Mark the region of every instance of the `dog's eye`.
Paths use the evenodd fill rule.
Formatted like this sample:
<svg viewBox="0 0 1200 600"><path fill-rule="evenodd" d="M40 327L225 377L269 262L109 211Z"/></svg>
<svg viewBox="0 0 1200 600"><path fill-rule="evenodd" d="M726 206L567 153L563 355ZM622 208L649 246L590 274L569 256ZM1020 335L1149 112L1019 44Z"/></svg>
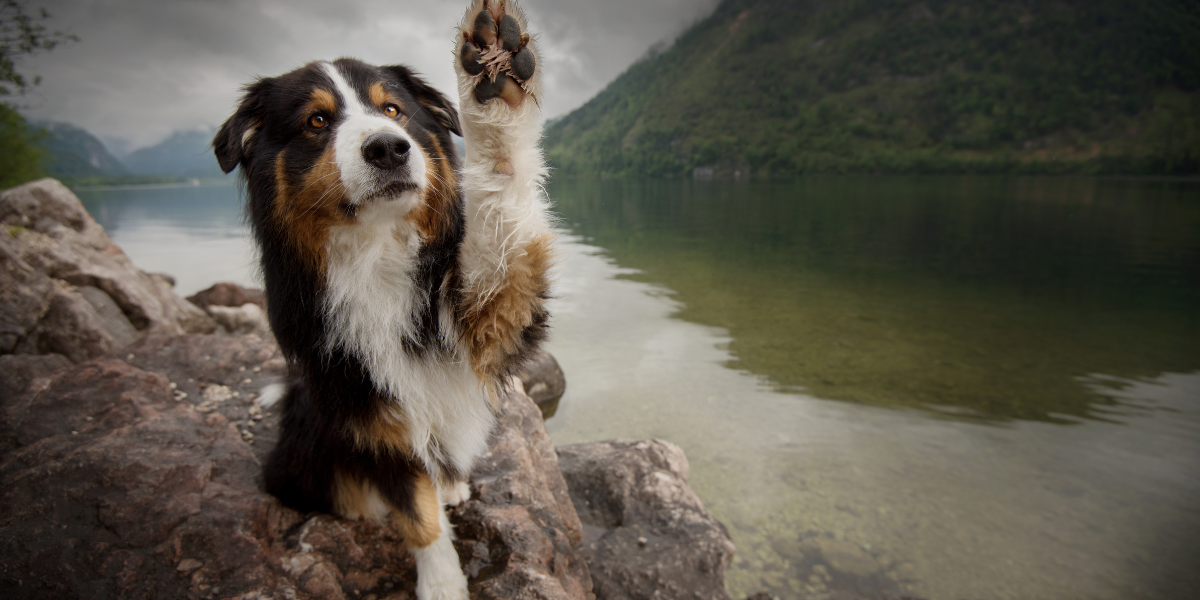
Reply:
<svg viewBox="0 0 1200 600"><path fill-rule="evenodd" d="M319 113L315 113L310 116L308 122L311 127L315 129L323 129L328 125L328 121L326 117Z"/></svg>
<svg viewBox="0 0 1200 600"><path fill-rule="evenodd" d="M399 107L394 104L388 104L384 106L383 111L386 116L390 118L396 117L400 112Z"/></svg>

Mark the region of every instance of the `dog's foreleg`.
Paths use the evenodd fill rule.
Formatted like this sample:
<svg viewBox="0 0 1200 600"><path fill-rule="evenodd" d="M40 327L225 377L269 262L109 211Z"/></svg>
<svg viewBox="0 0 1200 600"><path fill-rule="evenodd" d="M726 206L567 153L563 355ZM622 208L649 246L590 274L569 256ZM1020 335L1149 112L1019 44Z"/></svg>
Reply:
<svg viewBox="0 0 1200 600"><path fill-rule="evenodd" d="M406 545L415 558L418 576L416 592L418 600L467 600L467 581L460 566L458 554L454 548L452 527L439 501L439 493L437 487L427 475L421 473L413 482L411 502L408 510L395 510L393 518L403 534Z"/></svg>
<svg viewBox="0 0 1200 600"><path fill-rule="evenodd" d="M474 368L480 376L496 382L533 343L539 342L547 315L543 305L548 292L547 270L552 262L552 234L543 184L547 172L539 144L541 133L540 97L540 64L535 41L527 34L526 19L512 0L477 0L466 12L458 42L456 67L459 77L460 112L466 152L462 179L466 203L467 230L460 256L462 306L458 316Z"/></svg>
<svg viewBox="0 0 1200 600"><path fill-rule="evenodd" d="M451 525L444 511L439 507L437 516L439 524L440 534L430 543L424 546L409 548L415 558L418 575L416 594L418 600L464 600L468 599L467 581L460 565L459 557L454 547Z"/></svg>

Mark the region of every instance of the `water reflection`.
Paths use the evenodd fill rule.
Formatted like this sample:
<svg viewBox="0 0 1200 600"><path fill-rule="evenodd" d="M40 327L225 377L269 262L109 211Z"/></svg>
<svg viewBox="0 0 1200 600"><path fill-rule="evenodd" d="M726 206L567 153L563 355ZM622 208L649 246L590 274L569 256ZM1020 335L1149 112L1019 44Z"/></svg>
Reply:
<svg viewBox="0 0 1200 600"><path fill-rule="evenodd" d="M803 393L778 394L769 378L744 370L724 368L736 343L727 330L673 319L687 297L656 284L628 280L632 270L615 265L603 249L566 239L550 350L558 357L570 382L557 414L547 425L556 444L615 438L665 438L683 446L691 463L691 482L712 513L727 525L739 549L727 581L735 598L765 589L782 598L823 599L836 591L895 591L937 600L1193 598L1200 587L1200 513L1200 371L1134 379L1093 374L1076 383L1120 406L1154 408L1106 417L1124 424L1089 419L1071 427L1030 420L985 425L958 419L932 419L926 411L887 409L822 399Z"/></svg>
<svg viewBox="0 0 1200 600"><path fill-rule="evenodd" d="M550 187L551 195L571 228L608 250L620 265L641 270L634 279L659 283L679 293L684 319L729 330L735 365L766 376L779 390L804 390L821 397L872 404L940 407L940 414L987 419L1014 418L1072 422L1115 400L1080 384L1077 377L1098 371L1133 378L1200 369L1200 223L1200 185L1192 183L1036 178L926 178L823 178L743 183L561 180Z"/></svg>
<svg viewBox="0 0 1200 600"><path fill-rule="evenodd" d="M77 194L88 210L106 230L109 235L139 267L147 271L168 273L176 278L176 291L186 296L220 281L228 281L256 287L256 255L249 231L242 218L242 202L238 188L231 184L198 186L144 186L77 190Z"/></svg>

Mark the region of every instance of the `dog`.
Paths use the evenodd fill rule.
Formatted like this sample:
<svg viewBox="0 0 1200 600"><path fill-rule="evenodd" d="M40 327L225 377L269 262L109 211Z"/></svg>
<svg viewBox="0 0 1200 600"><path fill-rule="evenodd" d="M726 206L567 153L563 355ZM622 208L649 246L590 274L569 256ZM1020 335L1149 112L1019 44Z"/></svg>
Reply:
<svg viewBox="0 0 1200 600"><path fill-rule="evenodd" d="M264 466L265 489L291 508L397 524L418 566L418 599L466 599L467 587L443 507L469 498L467 482L475 458L485 451L500 397L509 388L513 374L546 337L554 234L542 185L547 174L540 148L540 59L523 13L513 0L475 0L468 8L454 40L459 107L405 66L373 66L351 59L311 63L289 73L252 82L212 143L222 171L238 169L246 190L248 215L260 253L270 324L289 366L288 384L282 402L280 439ZM466 157L458 158L451 133L463 136Z"/></svg>

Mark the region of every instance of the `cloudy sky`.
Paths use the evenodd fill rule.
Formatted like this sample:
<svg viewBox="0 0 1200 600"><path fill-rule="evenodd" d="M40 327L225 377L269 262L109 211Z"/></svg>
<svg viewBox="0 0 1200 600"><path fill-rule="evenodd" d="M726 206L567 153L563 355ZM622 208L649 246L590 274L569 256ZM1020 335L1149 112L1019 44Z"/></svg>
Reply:
<svg viewBox="0 0 1200 600"><path fill-rule="evenodd" d="M454 97L452 61L453 37L466 2L431 0L361 0L345 2L295 0L31 0L31 7L44 7L53 15L49 27L75 33L81 41L20 62L23 73L41 75L44 82L22 102L26 117L71 122L103 138L118 153L157 143L174 131L218 126L232 111L240 86L255 77L281 74L311 60L351 56L376 64L406 63L426 76L435 86ZM713 10L718 0L523 0L546 61L545 116L555 117L583 104L657 43L671 39Z"/></svg>

